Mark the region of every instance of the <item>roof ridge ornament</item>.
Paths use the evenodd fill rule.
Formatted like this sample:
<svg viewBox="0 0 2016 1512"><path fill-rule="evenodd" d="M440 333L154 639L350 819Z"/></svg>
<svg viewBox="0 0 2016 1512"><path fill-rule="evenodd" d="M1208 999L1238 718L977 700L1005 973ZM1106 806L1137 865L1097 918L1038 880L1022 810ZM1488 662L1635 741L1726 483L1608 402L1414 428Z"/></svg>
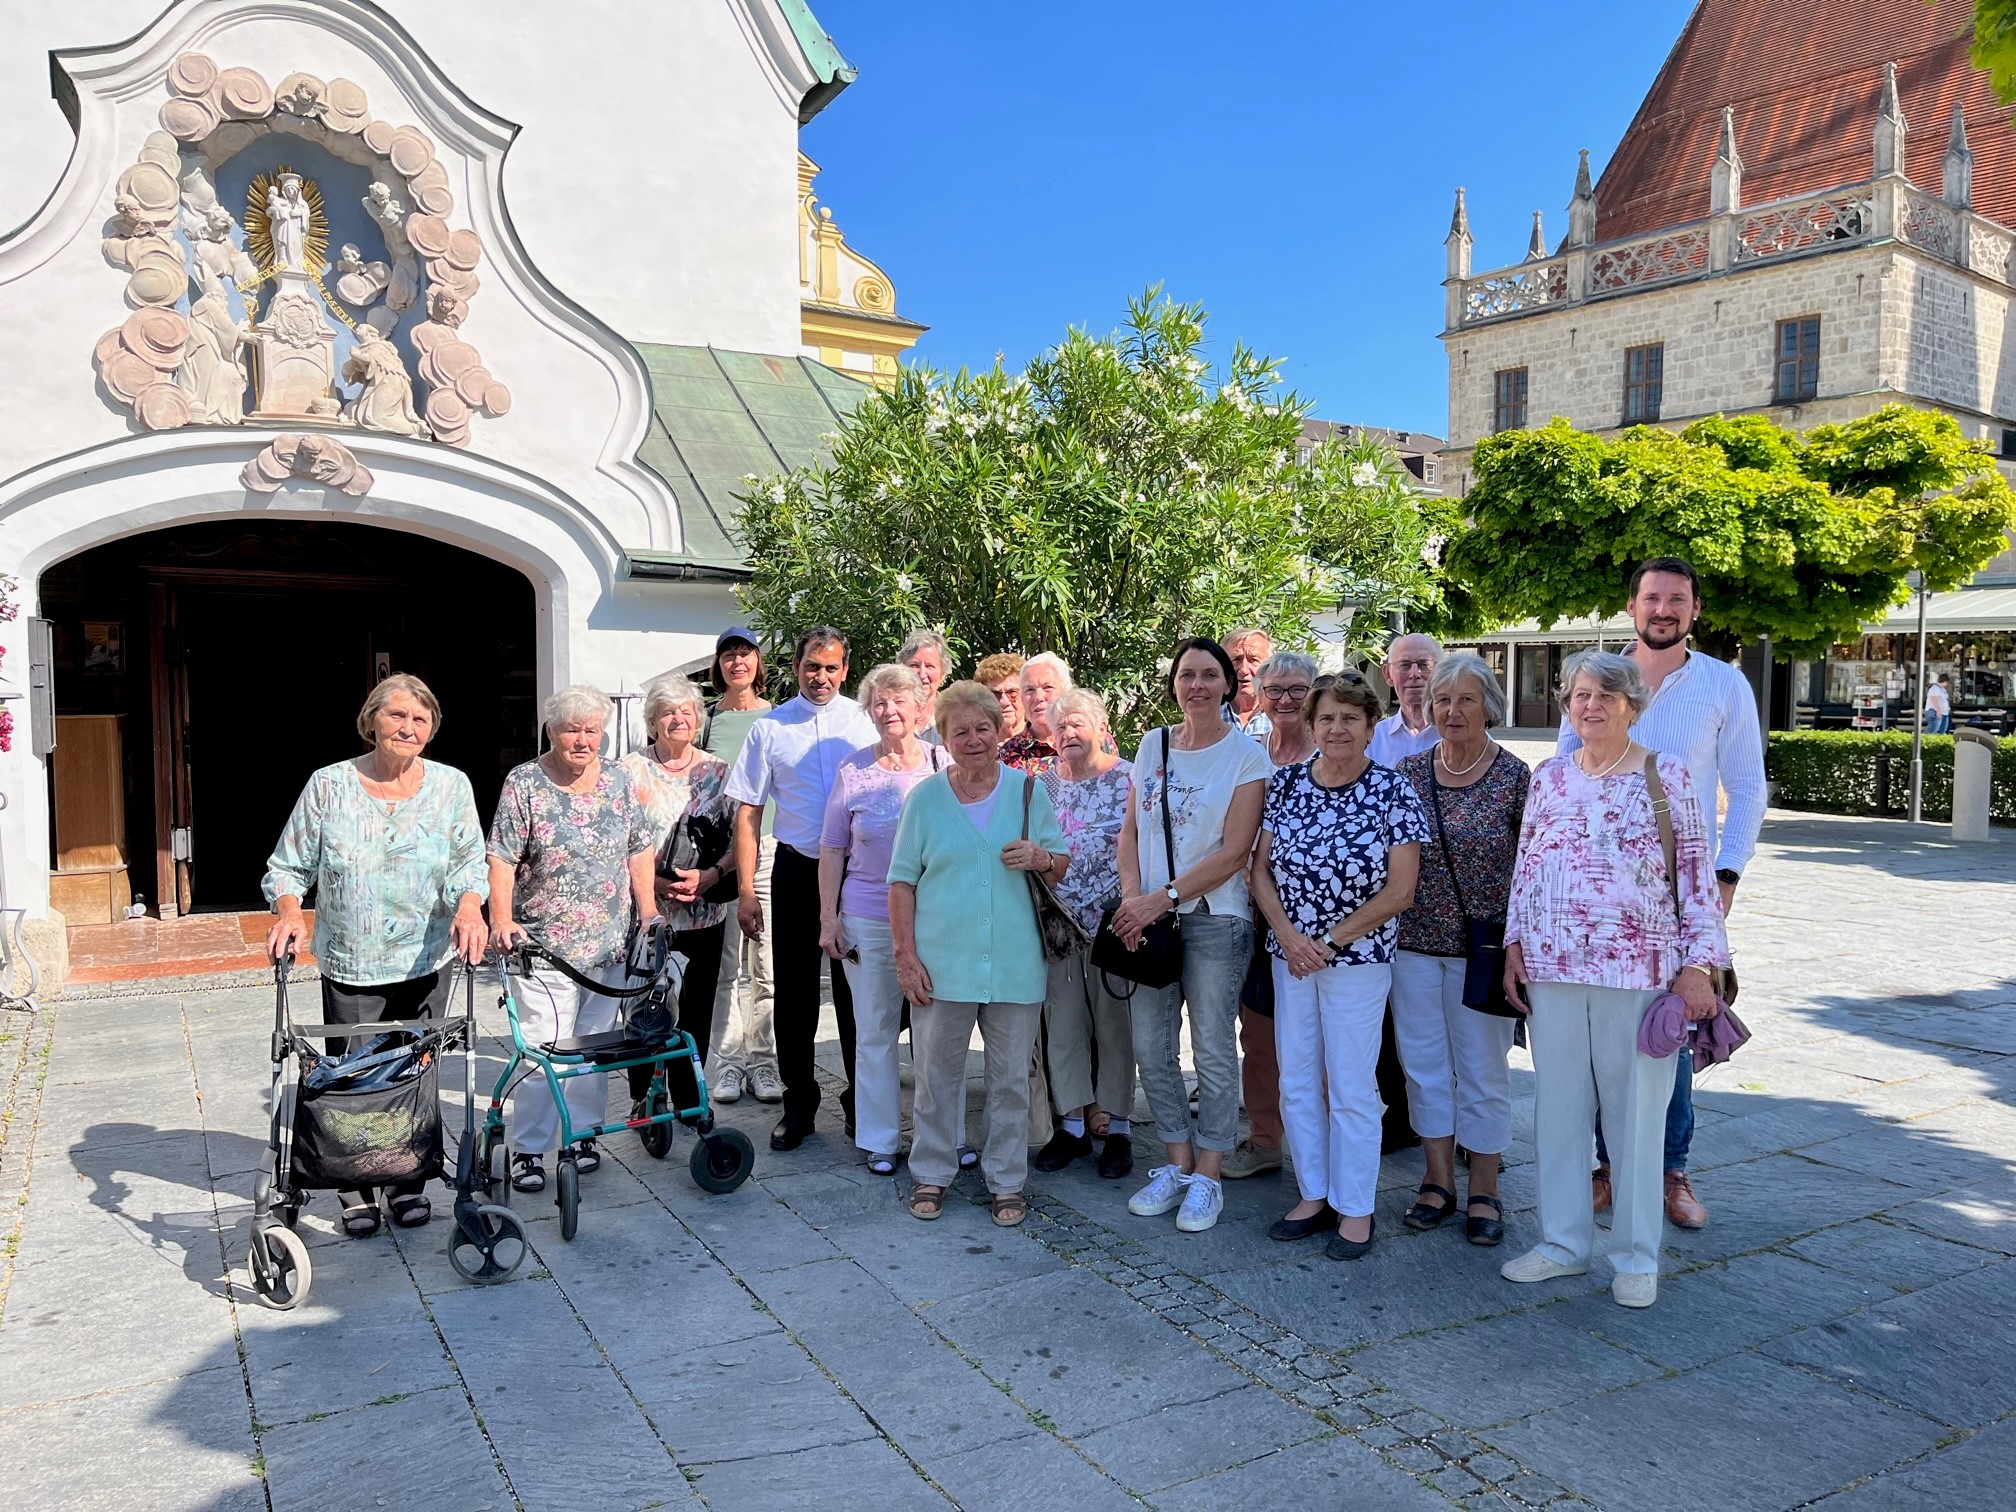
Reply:
<svg viewBox="0 0 2016 1512"><path fill-rule="evenodd" d="M1465 188L1459 186L1456 191L1455 203L1449 230L1445 240L1446 262L1446 277L1454 279L1466 278L1470 275L1473 244L1467 213Z"/></svg>
<svg viewBox="0 0 2016 1512"><path fill-rule="evenodd" d="M1593 244L1596 238L1596 207L1589 161L1589 149L1580 149L1574 194L1568 209L1568 232L1561 248L1585 247Z"/></svg>
<svg viewBox="0 0 2016 1512"><path fill-rule="evenodd" d="M1971 180L1973 157L1966 137L1963 108L1957 101L1953 106L1949 139L1942 162L1941 197L1950 205L1964 209L1971 208Z"/></svg>
<svg viewBox="0 0 2016 1512"><path fill-rule="evenodd" d="M1873 139L1873 168L1875 177L1901 175L1904 170L1905 147L1908 130L1898 93L1896 63L1890 62L1885 65L1883 85Z"/></svg>
<svg viewBox="0 0 2016 1512"><path fill-rule="evenodd" d="M1741 207L1742 164L1736 143L1733 106L1723 106L1718 153L1711 175L1710 215L1733 213Z"/></svg>
<svg viewBox="0 0 2016 1512"><path fill-rule="evenodd" d="M1543 211L1536 209L1533 213L1533 223L1525 260L1529 262L1545 260L1548 255L1543 225Z"/></svg>

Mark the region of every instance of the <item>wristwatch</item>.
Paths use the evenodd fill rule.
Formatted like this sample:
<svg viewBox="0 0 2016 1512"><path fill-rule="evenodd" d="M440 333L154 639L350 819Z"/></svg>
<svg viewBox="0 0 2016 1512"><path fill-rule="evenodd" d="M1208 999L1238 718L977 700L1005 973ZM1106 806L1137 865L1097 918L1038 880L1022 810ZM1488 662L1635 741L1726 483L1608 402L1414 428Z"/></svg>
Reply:
<svg viewBox="0 0 2016 1512"><path fill-rule="evenodd" d="M1740 879L1740 873L1733 869L1724 867L1715 870L1715 877L1719 882L1729 885L1736 885Z"/></svg>
<svg viewBox="0 0 2016 1512"><path fill-rule="evenodd" d="M1164 892L1172 908L1179 906L1181 901L1180 894L1173 881L1164 887Z"/></svg>

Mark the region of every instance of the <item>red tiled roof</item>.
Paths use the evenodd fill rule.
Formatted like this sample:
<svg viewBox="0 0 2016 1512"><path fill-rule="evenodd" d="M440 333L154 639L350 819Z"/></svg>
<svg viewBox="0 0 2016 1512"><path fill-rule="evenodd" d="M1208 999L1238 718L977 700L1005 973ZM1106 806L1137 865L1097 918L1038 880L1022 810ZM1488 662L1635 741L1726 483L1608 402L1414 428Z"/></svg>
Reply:
<svg viewBox="0 0 2016 1512"><path fill-rule="evenodd" d="M1744 205L1756 205L1870 179L1872 137L1886 63L1897 63L1899 94L1907 126L1906 177L1920 187L1937 193L1953 105L1960 103L1973 156L1973 203L1977 212L2016 226L2016 131L1983 72L1968 59L1973 0L1700 0L1597 185L1599 241L1646 234L1706 217L1723 106L1733 106Z"/></svg>

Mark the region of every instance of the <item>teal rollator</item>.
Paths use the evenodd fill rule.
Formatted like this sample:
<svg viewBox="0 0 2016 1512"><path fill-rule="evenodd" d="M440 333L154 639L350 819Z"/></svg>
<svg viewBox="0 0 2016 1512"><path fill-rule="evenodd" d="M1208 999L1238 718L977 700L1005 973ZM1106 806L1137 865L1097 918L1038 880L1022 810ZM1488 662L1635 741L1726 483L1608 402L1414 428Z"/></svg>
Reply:
<svg viewBox="0 0 2016 1512"><path fill-rule="evenodd" d="M628 1130L637 1133L649 1155L662 1160L670 1152L673 1124L689 1126L699 1136L688 1164L694 1183L710 1193L728 1193L744 1183L754 1167L754 1146L738 1129L716 1127L697 1044L691 1035L676 1027L673 1008L681 978L680 959L671 952L668 932L653 926L638 940L629 969L634 986L614 987L595 981L535 942L528 941L506 956L501 1003L509 1023L513 1052L495 1086L483 1125L480 1167L487 1185L505 1186L502 1164L505 1141L504 1099L530 1076L544 1076L559 1113L559 1147L555 1184L562 1240L573 1240L578 1224L580 1180L578 1143ZM540 1043L528 1041L521 1022L518 994L535 960L547 963L578 986L622 1001L620 1019L613 1029ZM636 1066L653 1068L640 1115L583 1128L575 1125L561 1084L576 1077L628 1071Z"/></svg>

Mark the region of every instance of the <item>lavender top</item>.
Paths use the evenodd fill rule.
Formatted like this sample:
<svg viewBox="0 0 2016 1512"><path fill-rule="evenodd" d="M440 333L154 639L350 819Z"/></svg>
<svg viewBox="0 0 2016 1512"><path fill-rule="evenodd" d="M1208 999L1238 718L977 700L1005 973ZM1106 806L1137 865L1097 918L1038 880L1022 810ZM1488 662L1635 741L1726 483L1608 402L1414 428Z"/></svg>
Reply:
<svg viewBox="0 0 2016 1512"><path fill-rule="evenodd" d="M939 747L926 745L926 763L912 770L894 771L878 765L878 747L871 746L845 758L839 766L825 812L820 845L846 851L847 869L841 892L841 910L849 917L888 920L888 872L898 824L908 793L936 771L950 764L950 756Z"/></svg>

